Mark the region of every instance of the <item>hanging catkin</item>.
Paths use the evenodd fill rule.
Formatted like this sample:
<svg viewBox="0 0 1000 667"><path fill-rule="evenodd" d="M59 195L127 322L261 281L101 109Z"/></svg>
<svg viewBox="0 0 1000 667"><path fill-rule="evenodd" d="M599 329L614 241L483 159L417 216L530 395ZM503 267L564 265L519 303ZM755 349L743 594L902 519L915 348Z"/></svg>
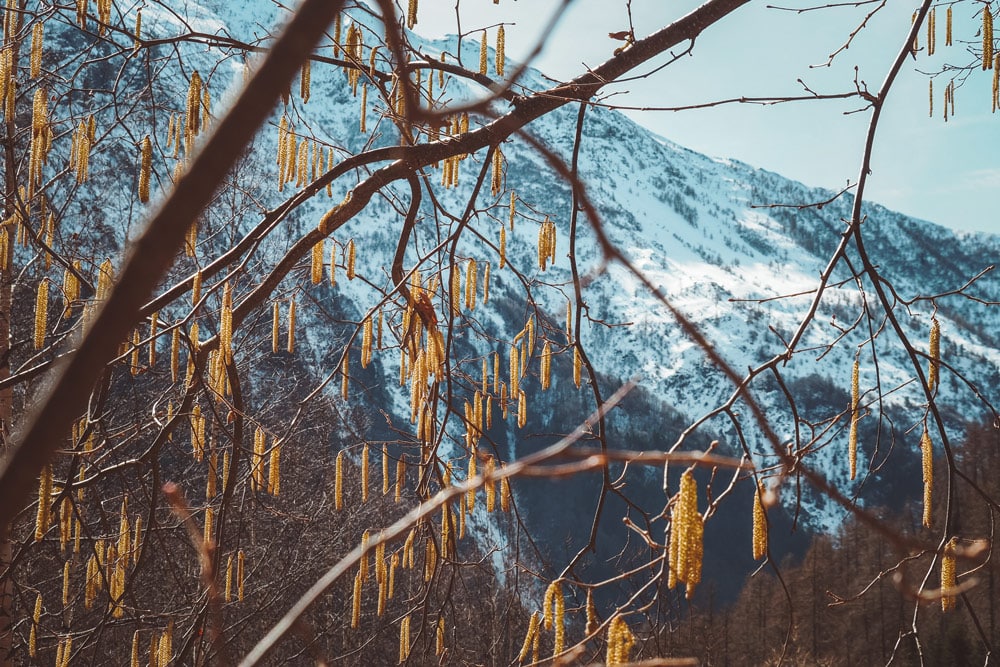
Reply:
<svg viewBox="0 0 1000 667"><path fill-rule="evenodd" d="M483 29L480 39L479 73L484 76L487 72L488 60L487 33Z"/></svg>
<svg viewBox="0 0 1000 667"><path fill-rule="evenodd" d="M551 349L550 342L546 341L542 352L541 361L540 376L542 389L546 390L550 388L551 360L552 353Z"/></svg>
<svg viewBox="0 0 1000 667"><path fill-rule="evenodd" d="M347 401L349 396L349 355L346 350L343 358L341 372L342 377L341 390L341 396L342 400Z"/></svg>
<svg viewBox="0 0 1000 667"><path fill-rule="evenodd" d="M294 353L295 347L295 333L296 303L294 299L290 303L289 307L288 322L287 344L286 348L288 353Z"/></svg>
<svg viewBox="0 0 1000 667"><path fill-rule="evenodd" d="M983 8L982 43L982 70L985 70L993 66L993 18L991 12L989 3L984 3Z"/></svg>
<svg viewBox="0 0 1000 667"><path fill-rule="evenodd" d="M957 545L957 537L952 537L946 545L942 556L940 569L941 581L941 601L942 611L947 612L955 608L956 600L954 594L948 594L947 592L955 588L957 582L956 569L956 557L955 552Z"/></svg>
<svg viewBox="0 0 1000 667"><path fill-rule="evenodd" d="M928 56L934 55L936 48L936 8L932 7L927 16L927 28L928 50Z"/></svg>
<svg viewBox="0 0 1000 667"><path fill-rule="evenodd" d="M36 517L35 541L41 541L47 531L50 524L50 512L51 496L53 485L51 465L46 465L43 468L39 478L38 505Z"/></svg>
<svg viewBox="0 0 1000 667"><path fill-rule="evenodd" d="M366 502L368 499L369 473L369 447L368 443L365 443L362 449L361 462L361 482L362 502Z"/></svg>
<svg viewBox="0 0 1000 667"><path fill-rule="evenodd" d="M931 393L936 392L939 384L940 341L940 326L938 318L934 317L931 322L931 326L929 338L929 356L930 358L928 372L928 387Z"/></svg>
<svg viewBox="0 0 1000 667"><path fill-rule="evenodd" d="M412 30L417 23L418 4L418 0L409 0L407 12L407 27Z"/></svg>
<svg viewBox="0 0 1000 667"><path fill-rule="evenodd" d="M502 192L503 186L503 173L502 169L503 163L503 156L501 148L498 144L494 150L491 165L491 194L496 197Z"/></svg>
<svg viewBox="0 0 1000 667"><path fill-rule="evenodd" d="M521 650L518 656L518 663L524 662L528 655L529 651L537 638L540 621L539 613L535 610L530 618L528 627Z"/></svg>
<svg viewBox="0 0 1000 667"><path fill-rule="evenodd" d="M43 38L43 22L38 20L33 27L32 34L30 56L30 78L37 79L41 73L42 58Z"/></svg>
<svg viewBox="0 0 1000 667"><path fill-rule="evenodd" d="M467 265L466 274L465 304L467 309L474 310L476 306L477 286L477 264L475 259L470 259Z"/></svg>
<svg viewBox="0 0 1000 667"><path fill-rule="evenodd" d="M557 655L563 651L565 635L564 615L565 603L561 584L558 580L551 583L546 590L543 603L543 624L546 630L554 630L553 654Z"/></svg>
<svg viewBox="0 0 1000 667"><path fill-rule="evenodd" d="M323 271L325 256L325 240L321 239L312 247L311 260L311 280L312 284L317 285L321 283L323 279Z"/></svg>
<svg viewBox="0 0 1000 667"><path fill-rule="evenodd" d="M616 667L630 662L630 652L635 643L635 637L622 616L616 615L608 627L606 665L610 667Z"/></svg>
<svg viewBox="0 0 1000 667"><path fill-rule="evenodd" d="M43 606L40 592L36 597L29 637L29 656L33 658L36 657L37 649L37 635Z"/></svg>
<svg viewBox="0 0 1000 667"><path fill-rule="evenodd" d="M150 137L148 135L142 140L141 147L141 160L138 185L138 193L140 202L145 203L149 201L149 191L152 160L152 145Z"/></svg>
<svg viewBox="0 0 1000 667"><path fill-rule="evenodd" d="M300 75L300 96L304 104L308 102L310 96L311 70L311 60L307 59L302 68Z"/></svg>
<svg viewBox="0 0 1000 667"><path fill-rule="evenodd" d="M922 522L925 527L931 527L932 521L933 468L933 453L932 442L928 431L924 429L921 439L922 476L923 488L923 509Z"/></svg>
<svg viewBox="0 0 1000 667"><path fill-rule="evenodd" d="M495 68L497 76L502 77L504 76L505 59L505 33L504 26L500 25L497 31L496 41L495 62Z"/></svg>
<svg viewBox="0 0 1000 667"><path fill-rule="evenodd" d="M354 239L350 239L347 246L346 273L349 280L353 280L355 277L355 266L356 256L355 243Z"/></svg>
<svg viewBox="0 0 1000 667"><path fill-rule="evenodd" d="M759 560L766 554L767 548L767 524L765 512L762 501L765 490L762 483L758 483L754 493L752 542L753 556L754 560Z"/></svg>
<svg viewBox="0 0 1000 667"><path fill-rule="evenodd" d="M856 359L853 364L851 386L851 412L850 416L851 420L849 434L849 464L850 480L856 478L858 425L859 413L858 407L859 401L859 363Z"/></svg>
<svg viewBox="0 0 1000 667"><path fill-rule="evenodd" d="M342 449L337 456L335 466L335 488L334 492L335 500L335 509L339 511L343 509L343 478L344 452Z"/></svg>
<svg viewBox="0 0 1000 667"><path fill-rule="evenodd" d="M668 556L669 560L668 588L672 588L678 583L684 583L687 587L686 595L689 599L693 594L694 588L700 581L701 571L703 526L702 519L697 506L697 484L689 469L681 475L680 489L671 512L671 521Z"/></svg>
<svg viewBox="0 0 1000 667"><path fill-rule="evenodd" d="M38 350L44 347L47 325L48 295L48 290L49 278L44 278L39 283L36 296L34 331L34 348Z"/></svg>

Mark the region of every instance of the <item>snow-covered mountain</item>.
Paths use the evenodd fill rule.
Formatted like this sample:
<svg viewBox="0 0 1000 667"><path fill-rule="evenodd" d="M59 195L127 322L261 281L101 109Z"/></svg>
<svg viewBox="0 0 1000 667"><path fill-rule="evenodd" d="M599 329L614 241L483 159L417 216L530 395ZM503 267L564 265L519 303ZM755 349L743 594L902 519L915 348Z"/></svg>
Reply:
<svg viewBox="0 0 1000 667"><path fill-rule="evenodd" d="M602 231L700 331L728 363L742 373L779 354L808 315L819 278L839 244L853 201L735 161L702 156L655 135L614 110L597 107L586 110L579 154L579 179L599 212ZM406 261L407 271L420 259L424 279L442 272L434 303L443 315L450 257L463 271L471 258L491 264L490 300L458 318L450 335L459 371L468 375L459 390L474 392L480 361L498 350L505 364L510 343L534 314L540 339L528 370L531 414L526 430L505 422L488 433L507 459L535 449L553 433L566 433L593 408L591 395L572 388L572 351L565 331L566 302L575 300L569 250L572 187L528 141L516 136L503 145L505 172L502 194L479 193L471 216L464 216L476 173L484 167L485 150L465 158L458 188L440 189L440 171L426 171L436 199L426 197ZM850 496L860 491L865 474L850 482L846 457L852 362L859 359L863 416L859 461L879 465L894 437L908 444L895 454L919 471L918 426L926 414L911 356L897 340L867 279L855 281L849 271L862 265L851 242L793 356L779 367L781 381L766 372L749 385L782 440L809 452L802 460ZM1000 280L993 271L966 285L1000 258L1000 235L961 234L872 205L865 205L864 237L868 254L891 289L893 311L916 348L924 352L933 314L941 323L943 371L938 399L957 438L964 420L979 420L985 413L976 391L995 404L999 401ZM606 261L589 219L580 214L574 258L582 278L580 340L599 376L604 397L630 378L638 378L642 409L618 410L611 416L610 446L631 449L668 449L691 423L724 404L736 389L656 298L621 264ZM334 149L338 160L369 147L399 145L395 126L379 116L387 104L369 91L367 134L358 131L360 94L353 94L341 69L314 66L308 103L293 94L260 135L233 180L241 184L241 200L206 216L205 248L230 244L289 194L278 192L275 159L279 119L285 114L300 136ZM335 235L338 247L356 241L358 280L311 288L301 271L282 284L278 298L299 295L300 357L317 382L330 373L352 327L392 285L388 275L408 195L395 185ZM178 2L171 12L153 6L144 13L145 37L169 37L189 30L250 41L272 34L281 9L266 0L233 1ZM720 452L741 456L740 436L762 469L778 461L739 399L729 411L705 421L685 445L720 440ZM303 205L264 240L248 266L263 273L357 181L349 179ZM394 427L410 428L409 392L398 387L398 351L378 352L372 382ZM187 69L201 69L217 101L242 78L242 58L219 61L219 50L181 42ZM568 164L572 155L578 108L566 106L531 124L526 130ZM843 512L821 496L804 491L800 522L818 529L833 526ZM439 104L475 100L489 92L451 75L436 85ZM120 244L142 212L123 206L104 211L102 222ZM537 262L538 228L547 216L556 224L555 264L541 272ZM168 65L157 73L156 94L181 100L189 73ZM541 392L537 382L542 338L554 347L554 391ZM431 41L411 38L430 59L446 52L454 63L456 40ZM126 142L127 130L108 121L114 110L98 109L98 126L111 127L103 146ZM659 471L629 476L628 483L662 499ZM539 72L528 71L514 89L527 96L551 85ZM154 164L155 182L168 186L175 161L169 154ZM371 12L357 7L350 14L367 32L383 34ZM860 496L860 502L901 502L881 495L874 480ZM92 167L96 179L117 168L98 153ZM509 190L516 192L518 218L512 229L506 220ZM464 40L462 62L478 63L479 44ZM500 269L498 251L502 227L511 268ZM559 503L526 510L550 517L568 509ZM454 250L431 250L464 227ZM242 230L221 227L236 214L247 222ZM132 184L118 180L121 199L134 198ZM163 140L168 116L152 118ZM339 382L324 388L333 401L339 394ZM505 114L506 103L496 102L491 111ZM487 121L473 113L472 128Z"/></svg>

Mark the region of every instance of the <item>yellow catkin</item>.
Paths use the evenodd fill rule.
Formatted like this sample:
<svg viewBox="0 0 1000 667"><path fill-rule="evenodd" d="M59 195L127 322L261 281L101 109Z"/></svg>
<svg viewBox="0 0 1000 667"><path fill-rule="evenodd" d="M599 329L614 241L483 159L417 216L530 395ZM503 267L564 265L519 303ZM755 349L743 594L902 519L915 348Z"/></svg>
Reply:
<svg viewBox="0 0 1000 667"><path fill-rule="evenodd" d="M295 329L296 307L296 303L294 299L289 304L287 342L286 349L289 354L294 353L295 347Z"/></svg>
<svg viewBox="0 0 1000 667"><path fill-rule="evenodd" d="M855 359L852 370L851 391L851 420L849 434L849 467L850 479L854 480L856 476L857 458L857 445L859 412L858 408L860 395L859 388L859 362Z"/></svg>
<svg viewBox="0 0 1000 667"><path fill-rule="evenodd" d="M37 79L41 73L42 58L43 38L43 22L39 21L33 26L32 33L30 56L30 78Z"/></svg>
<svg viewBox="0 0 1000 667"><path fill-rule="evenodd" d="M388 570L388 576L387 595L388 599L392 599L394 595L395 575L396 570L400 565L400 557L399 553L393 553L390 558Z"/></svg>
<svg viewBox="0 0 1000 667"><path fill-rule="evenodd" d="M407 17L407 27L412 30L417 23L418 5L418 0L408 0Z"/></svg>
<svg viewBox="0 0 1000 667"><path fill-rule="evenodd" d="M39 593L36 598L29 637L29 656L33 658L37 656L37 637L43 605L42 604L42 595Z"/></svg>
<svg viewBox="0 0 1000 667"><path fill-rule="evenodd" d="M131 343L131 353L130 372L133 377L137 375L139 368L139 354L140 350L139 346L140 338L138 330L134 330L133 333Z"/></svg>
<svg viewBox="0 0 1000 667"><path fill-rule="evenodd" d="M133 634L132 646L130 663L130 667L140 667L139 646L140 630L135 630Z"/></svg>
<svg viewBox="0 0 1000 667"><path fill-rule="evenodd" d="M491 163L491 194L495 197L501 193L503 188L503 156L501 148L498 144L494 150Z"/></svg>
<svg viewBox="0 0 1000 667"><path fill-rule="evenodd" d="M753 558L757 560L761 559L766 554L767 548L767 522L765 512L761 498L765 492L762 482L758 484L754 494L753 517L753 539L752 543L753 553Z"/></svg>
<svg viewBox="0 0 1000 667"><path fill-rule="evenodd" d="M166 667L169 665L173 651L172 650L172 644L173 622L171 621L159 639L157 663L159 667Z"/></svg>
<svg viewBox="0 0 1000 667"><path fill-rule="evenodd" d="M446 646L446 636L445 634L446 628L444 619L442 615L438 620L436 631L436 644L435 655L441 655L444 653Z"/></svg>
<svg viewBox="0 0 1000 667"><path fill-rule="evenodd" d="M179 369L180 332L179 327L174 327L171 337L171 374L172 382L176 383L178 379Z"/></svg>
<svg viewBox="0 0 1000 667"><path fill-rule="evenodd" d="M386 444L382 446L382 492L383 496L388 494L390 486L389 469L389 458Z"/></svg>
<svg viewBox="0 0 1000 667"><path fill-rule="evenodd" d="M276 496L280 495L280 463L281 445L278 443L272 447L269 464L269 473L268 490L271 495Z"/></svg>
<svg viewBox="0 0 1000 667"><path fill-rule="evenodd" d="M80 281L72 271L66 269L63 273L63 302L65 306L63 310L63 317L70 317L73 313L73 305L80 297ZM5 243L0 243L0 255L6 258L6 250ZM73 268L79 271L79 261L73 261ZM3 234L6 235L6 229Z"/></svg>
<svg viewBox="0 0 1000 667"><path fill-rule="evenodd" d="M51 521L51 516L50 501L53 485L51 465L47 465L43 467L39 480L38 505L36 520L35 541L41 541L48 529Z"/></svg>
<svg viewBox="0 0 1000 667"><path fill-rule="evenodd" d="M335 500L335 509L339 511L343 509L343 478L344 452L342 449L337 456L335 466L335 488L334 492Z"/></svg>
<svg viewBox="0 0 1000 667"><path fill-rule="evenodd" d="M65 608L69 606L69 602L71 566L71 561L66 561L64 565L63 574L63 607Z"/></svg>
<svg viewBox="0 0 1000 667"><path fill-rule="evenodd" d="M148 202L149 196L150 181L152 162L152 145L150 137L148 135L141 141L140 160L140 168L138 186L138 195L141 202Z"/></svg>
<svg viewBox="0 0 1000 667"><path fill-rule="evenodd" d="M557 583L557 588L553 597L553 605L554 645L553 654L557 655L563 652L565 640L565 623L564 619L565 611L565 603L561 586Z"/></svg>
<svg viewBox="0 0 1000 667"><path fill-rule="evenodd" d="M360 568L355 577L353 586L352 605L352 616L351 625L352 629L358 628L360 624L361 610L362 586L363 580Z"/></svg>
<svg viewBox="0 0 1000 667"><path fill-rule="evenodd" d="M324 239L320 239L312 248L311 259L311 280L312 284L317 285L323 281L323 272L325 256L325 244Z"/></svg>
<svg viewBox="0 0 1000 667"><path fill-rule="evenodd" d="M214 529L214 511L212 507L207 507L205 510L203 537L205 544L208 545L213 543Z"/></svg>
<svg viewBox="0 0 1000 667"><path fill-rule="evenodd" d="M540 619L537 611L534 611L530 619L528 627L522 647L517 659L519 663L525 661L533 644L538 633Z"/></svg>
<svg viewBox="0 0 1000 667"><path fill-rule="evenodd" d="M932 521L933 466L933 450L931 438L927 430L924 429L921 439L922 471L923 493L923 511L922 522L925 527L931 527Z"/></svg>
<svg viewBox="0 0 1000 667"><path fill-rule="evenodd" d="M586 622L585 631L587 635L591 635L597 632L600 625L600 621L597 614L596 605L594 601L592 590L588 588L587 593L585 609L586 617Z"/></svg>
<svg viewBox="0 0 1000 667"><path fill-rule="evenodd" d="M483 29L480 39L479 73L483 75L487 74L488 60L487 32Z"/></svg>
<svg viewBox="0 0 1000 667"><path fill-rule="evenodd" d="M452 522L450 505L446 503L442 505L441 526L441 543L443 552L448 554L451 548L451 540Z"/></svg>
<svg viewBox="0 0 1000 667"><path fill-rule="evenodd" d="M620 616L616 616L608 626L606 665L612 667L630 662L630 654L636 639L624 619Z"/></svg>
<svg viewBox="0 0 1000 667"><path fill-rule="evenodd" d="M224 597L225 602L231 602L232 594L233 564L233 558L231 553L227 558L227 561L225 574Z"/></svg>
<svg viewBox="0 0 1000 667"><path fill-rule="evenodd" d="M245 584L245 554L241 549L237 555L237 598L240 602L244 600Z"/></svg>
<svg viewBox="0 0 1000 667"><path fill-rule="evenodd" d="M952 7L949 5L946 12L946 25L945 46L952 46Z"/></svg>
<svg viewBox="0 0 1000 667"><path fill-rule="evenodd" d="M991 12L989 3L983 3L982 45L982 69L985 70L993 66L993 17Z"/></svg>
<svg viewBox="0 0 1000 667"><path fill-rule="evenodd" d="M433 577L437 567L437 550L433 539L428 537L425 543L425 567L424 576L425 582L429 582Z"/></svg>
<svg viewBox="0 0 1000 667"><path fill-rule="evenodd" d="M501 226L499 236L499 266L502 270L506 264L506 231L505 227Z"/></svg>
<svg viewBox="0 0 1000 667"><path fill-rule="evenodd" d="M341 366L341 396L342 400L347 401L349 397L349 381L350 377L349 370L349 354L345 352Z"/></svg>
<svg viewBox="0 0 1000 667"><path fill-rule="evenodd" d="M402 619L400 626L399 664L403 663L408 659L410 648L410 616L408 615Z"/></svg>
<svg viewBox="0 0 1000 667"><path fill-rule="evenodd" d="M477 264L475 259L470 259L467 265L466 276L466 289L465 293L466 307L470 310L474 310L476 306L477 293L478 287Z"/></svg>
<svg viewBox="0 0 1000 667"><path fill-rule="evenodd" d="M549 389L551 381L551 362L552 352L550 342L546 341L542 351L541 361L540 376L542 389L545 390Z"/></svg>
<svg viewBox="0 0 1000 667"><path fill-rule="evenodd" d="M151 369L155 365L156 359L156 343L158 323L158 311L152 314L150 320L150 338L148 354L148 363Z"/></svg>
<svg viewBox="0 0 1000 667"><path fill-rule="evenodd" d="M367 368L371 361L372 356L373 336L373 322L370 315L364 319L362 327L362 349L361 360L362 368Z"/></svg>
<svg viewBox="0 0 1000 667"><path fill-rule="evenodd" d="M368 581L368 544L371 539L371 530L367 530L361 534L361 564L358 570L361 574L361 581Z"/></svg>
<svg viewBox="0 0 1000 667"><path fill-rule="evenodd" d="M511 347L509 359L509 371L510 395L512 398L517 396L519 392L520 372L520 368L518 347L515 345Z"/></svg>
<svg viewBox="0 0 1000 667"><path fill-rule="evenodd" d="M141 9L137 11L135 26L134 29L134 48L138 50L141 46L142 18L142 13Z"/></svg>
<svg viewBox="0 0 1000 667"><path fill-rule="evenodd" d="M361 484L362 502L366 502L368 498L369 472L369 445L365 443L362 449L361 464Z"/></svg>
<svg viewBox="0 0 1000 667"><path fill-rule="evenodd" d="M680 489L671 513L671 529L668 550L669 568L668 587L672 588L678 583L686 583L688 599L693 595L694 587L700 582L701 570L703 527L702 518L698 511L697 502L697 485L689 469L681 476Z"/></svg>
<svg viewBox="0 0 1000 667"><path fill-rule="evenodd" d="M928 41L927 55L930 56L934 55L936 46L936 9L932 8L928 14L926 23L927 31L927 43Z"/></svg>
<svg viewBox="0 0 1000 667"><path fill-rule="evenodd" d="M49 278L44 278L39 284L37 289L35 311L34 344L34 348L37 350L44 348L47 326L48 290Z"/></svg>
<svg viewBox="0 0 1000 667"><path fill-rule="evenodd" d="M367 91L368 87L365 83L362 87L362 91L360 107L360 112L359 131L363 134L367 133Z"/></svg>
<svg viewBox="0 0 1000 667"><path fill-rule="evenodd" d="M496 484L494 478L496 466L496 461L492 456L488 456L485 461L483 474L485 482L484 487L486 498L486 502L487 512L494 512L496 503Z"/></svg>
<svg viewBox="0 0 1000 667"><path fill-rule="evenodd" d="M495 68L496 74L500 77L504 77L505 63L505 33L504 26L500 25L498 29L496 39L495 62Z"/></svg>
<svg viewBox="0 0 1000 667"><path fill-rule="evenodd" d="M394 501L397 503L401 501L402 493L405 483L405 470L406 472L405 458L401 457L397 462L396 471L396 477Z"/></svg>
<svg viewBox="0 0 1000 667"><path fill-rule="evenodd" d="M952 594L948 594L945 592L954 589L957 583L955 550L957 546L957 537L952 537L946 545L941 560L941 606L943 612L947 612L955 608L956 602L956 596Z"/></svg>
<svg viewBox="0 0 1000 667"><path fill-rule="evenodd" d="M199 72L197 70L193 72L189 85L186 110L186 133L188 141L195 136L201 131L201 117L200 108L202 96L202 80Z"/></svg>
<svg viewBox="0 0 1000 667"><path fill-rule="evenodd" d="M936 317L931 320L931 327L929 339L929 353L930 361L928 371L928 387L932 393L937 390L939 383L940 341L940 324Z"/></svg>
<svg viewBox="0 0 1000 667"><path fill-rule="evenodd" d="M300 75L300 96L302 99L303 103L307 103L310 97L311 79L311 60L307 59L302 68Z"/></svg>
<svg viewBox="0 0 1000 667"><path fill-rule="evenodd" d="M353 280L355 276L356 247L354 239L350 239L348 243L346 251L347 252L346 267L346 274L349 280Z"/></svg>
<svg viewBox="0 0 1000 667"><path fill-rule="evenodd" d="M582 360L580 352L578 347L574 346L573 373L573 377L574 383L577 388L580 388L581 384Z"/></svg>
<svg viewBox="0 0 1000 667"><path fill-rule="evenodd" d="M933 117L934 106L933 103L933 80L928 80L928 94L929 108L929 112L928 116Z"/></svg>

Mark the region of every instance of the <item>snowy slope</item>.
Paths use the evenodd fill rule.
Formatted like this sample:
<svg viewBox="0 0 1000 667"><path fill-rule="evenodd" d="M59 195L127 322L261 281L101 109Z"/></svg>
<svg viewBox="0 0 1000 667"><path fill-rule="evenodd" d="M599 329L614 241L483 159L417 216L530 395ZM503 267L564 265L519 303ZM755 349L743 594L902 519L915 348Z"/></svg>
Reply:
<svg viewBox="0 0 1000 667"><path fill-rule="evenodd" d="M847 194L821 208L766 208L765 204L806 204L828 200L833 195L741 163L699 155L656 136L614 111L596 107L586 112L579 174L610 238L740 373L779 353L808 312L812 293L849 217L851 201ZM576 260L585 279L583 298L589 320L582 324L581 340L605 381L604 395L632 376L650 393L692 422L727 400L735 388L682 333L670 313L621 264L606 265L588 220L581 217ZM841 265L800 344L801 352L780 369L792 392L809 390L817 376L841 391L808 416L814 424L841 416L814 444L810 462L846 491L858 488L847 480L845 415L852 361L858 351L865 401L875 401L876 369L867 321L843 336L865 307L874 308L878 376L888 408L902 410L902 432L919 422L924 414L912 363L884 328L870 284L858 286ZM962 235L870 205L864 225L868 252L901 299L894 311L918 348L924 351L934 303L916 298L957 289L1000 257L1000 236ZM508 259L526 278L548 328L543 335L561 350L566 302L573 292L567 256L571 190L548 162L520 138L505 143L506 187L516 192L522 217L507 237ZM293 95L289 106L277 112L234 179L246 178L247 227L287 196L276 189L277 121L284 112L300 132L336 148L340 158L370 145L396 145L399 140L389 122L375 123L382 102L369 99L369 134L357 130L359 99L351 95L340 70L315 67L309 103ZM495 249L505 217L506 192L495 200L486 190L477 203L483 207L456 248L456 256L492 262L491 302L475 310L476 327L459 327L454 334L472 366L523 327L529 311L521 279L499 268ZM382 268L390 265L399 225L398 205L379 199L334 236L340 245L352 237L359 246L359 270L372 280L372 287L355 281L317 292L316 303L335 307L347 320L356 321L376 302L377 289L391 286ZM944 358L994 402L998 401L998 309L958 295L937 300ZM177 3L176 14L148 12L143 19L150 36L165 37L190 29L253 41L272 33L282 11L265 0L226 1ZM265 242L253 262L271 266L294 239L345 194L340 183L329 198L324 194L305 204ZM340 336L310 324L317 316L307 303L301 309L302 353L318 379L327 375ZM531 134L568 162L572 150L577 108L564 107L528 127ZM186 59L193 68L203 63L216 100L241 79L245 63L234 57L222 69L209 66L219 55L187 43ZM782 439L793 439L796 423L776 383L762 379L751 387ZM958 416L980 417L971 389L946 371L939 400ZM397 356L390 351L379 361L397 425L409 422L408 394L397 388ZM463 181L457 189L437 192L441 206L460 217L473 178L485 158L483 151L463 161ZM556 223L559 253L554 267L543 273L536 268L537 226L547 214ZM670 446L681 434L656 429L656 414L619 417L649 434L649 442L614 443L633 448ZM414 242L423 253L442 231L456 229L426 202ZM803 497L805 522L829 527L840 513L809 494ZM698 432L721 442L725 452L740 452L729 419L715 418ZM775 459L739 403L749 447L767 464ZM981 301L1000 301L1000 280L990 272L968 290ZM476 99L486 91L449 77L445 97L454 101ZM187 72L161 71L157 87L183 92ZM431 42L412 38L429 57L455 52L455 41ZM532 70L521 82L524 94L545 86L545 78ZM124 220L106 220L120 242L139 214ZM353 16L377 34L382 31L368 12L354 9ZM156 164L157 181L168 185L173 162ZM477 62L479 45L466 39L462 60ZM541 393L531 406L539 415L553 410ZM521 451L516 435L508 435L509 456ZM557 359L556 372L567 373L569 355ZM871 442L863 441L861 461L872 455ZM854 266L861 265L853 245L847 253ZM235 230L205 243L224 244ZM339 393L335 382L326 388L332 399ZM431 183L441 174L429 170Z"/></svg>

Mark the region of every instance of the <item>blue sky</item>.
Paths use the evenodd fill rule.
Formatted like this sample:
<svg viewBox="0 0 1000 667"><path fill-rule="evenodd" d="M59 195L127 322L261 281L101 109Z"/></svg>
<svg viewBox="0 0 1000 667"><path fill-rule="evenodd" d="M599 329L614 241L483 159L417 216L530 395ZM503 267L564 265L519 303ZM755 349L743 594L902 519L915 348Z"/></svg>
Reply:
<svg viewBox="0 0 1000 667"><path fill-rule="evenodd" d="M856 77L877 91L908 28L916 1L889 0L830 66L824 64L876 5L847 6L800 13L769 8L762 2L749 3L706 31L696 42L693 53L648 78L618 86L608 102L632 106L678 106L734 97L771 97L803 94L802 80L817 94L853 91ZM935 78L935 117L928 118L928 72L974 61L965 43L977 43L980 3L959 3L954 9L954 47L944 47L944 7L938 14L937 54L927 57L922 33L917 60L908 59L885 107L878 132L867 197L901 212L960 230L1000 232L995 200L1000 186L1000 116L990 111L991 76L978 70L956 90L955 115L946 124L941 116L945 76ZM859 98L763 106L740 104L682 112L627 112L640 123L675 142L713 156L735 158L809 184L838 189L857 180L869 115ZM568 78L606 59L618 44L606 35L629 26L624 0L574 0L535 65L551 77ZM556 0L466 0L460 4L463 32L489 27L492 41L498 21L505 21L508 57L523 58L560 2ZM699 5L692 0L631 0L637 36L643 36ZM455 3L450 0L423 0L416 31L431 37L455 32ZM811 5L792 1L785 6L799 8Z"/></svg>

